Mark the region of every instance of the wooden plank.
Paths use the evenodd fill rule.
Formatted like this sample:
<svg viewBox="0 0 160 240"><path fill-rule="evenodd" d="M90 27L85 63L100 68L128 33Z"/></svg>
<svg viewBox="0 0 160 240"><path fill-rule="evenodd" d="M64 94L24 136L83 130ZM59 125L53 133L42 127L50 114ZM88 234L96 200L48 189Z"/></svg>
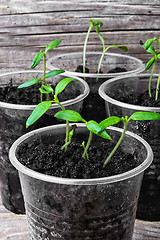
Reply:
<svg viewBox="0 0 160 240"><path fill-rule="evenodd" d="M88 27L88 22L90 18L100 18L104 23L101 30L104 38L107 44L112 44L114 43L127 45L129 49L129 54L141 58L145 62L149 59L149 55L147 55L139 44L140 38L144 41L150 37L159 36L159 14L160 6L159 1L153 0L151 4L150 1L105 1L95 1L83 0L79 1L75 0L72 5L69 1L47 1L41 0L34 2L30 0L26 2L19 0L3 0L0 4L0 45L1 49L0 62L0 72L4 72L12 70L29 69L34 55L51 41L57 38L61 39L63 44L54 51L54 54L79 50L82 50L84 40ZM99 45L98 38L93 31L89 40L88 50L101 50L101 44Z"/></svg>
<svg viewBox="0 0 160 240"><path fill-rule="evenodd" d="M82 51L85 37L85 33L83 34L75 33L74 35L70 34L61 34L63 35L55 34L33 35L23 35L15 36L12 38L9 36L5 37L5 36L1 37L0 46L1 46L0 63L0 71L3 72L18 70L30 69L31 64L34 56L39 50L44 48L47 44L55 39L60 38L63 42L54 51L48 52L48 58L55 54L62 53L77 51ZM115 43L118 44L123 44L127 46L129 50L128 54L142 59L145 63L149 60L150 56L148 53L146 53L139 43L141 38L144 42L148 38L155 36L157 36L157 32L146 32L145 35L140 31L136 31L134 32L130 31L126 32L125 31L121 32L108 32L103 34L107 44ZM101 43L95 34L91 34L92 37L89 40L87 50L90 51L102 51L102 47ZM113 49L109 51L122 53L124 52L120 50Z"/></svg>

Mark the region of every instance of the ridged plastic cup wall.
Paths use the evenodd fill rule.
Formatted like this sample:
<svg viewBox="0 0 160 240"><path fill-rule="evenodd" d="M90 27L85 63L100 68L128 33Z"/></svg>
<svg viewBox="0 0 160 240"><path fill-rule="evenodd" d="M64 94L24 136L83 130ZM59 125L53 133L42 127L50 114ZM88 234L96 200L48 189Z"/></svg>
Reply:
<svg viewBox="0 0 160 240"><path fill-rule="evenodd" d="M50 110L42 117L32 126L26 129L26 121L29 116L33 110L37 105L26 105L6 103L1 101L0 104L0 169L1 189L1 193L3 205L9 210L15 213L24 213L24 203L20 185L18 173L16 169L11 164L8 157L9 149L13 142L19 137L25 133L32 130L37 128L54 124L54 114L60 109L57 104L53 104ZM33 78L43 78L43 71L31 71L12 72L0 75L0 86L6 86L10 84L17 86L26 81ZM66 109L70 108L74 110L81 111L83 106L83 100L89 93L89 88L87 84L83 79L77 78L78 82L77 84L76 81L68 91L74 91L75 89L79 89L81 94L77 98L68 100L62 103ZM65 77L60 75L55 78L48 80L50 82L54 81L55 83L59 81ZM66 77L70 77L67 74Z"/></svg>
<svg viewBox="0 0 160 240"><path fill-rule="evenodd" d="M154 155L154 159L150 167L145 171L140 195L138 205L137 218L150 221L160 221L160 158L160 119L155 121L131 121L128 127L129 130L139 135L145 139L149 143L153 150ZM129 116L134 112L139 111L147 111L160 113L160 107L150 107L131 104L124 102L116 100L116 96L121 96L122 92L126 99L131 95L136 97L138 95L148 90L148 86L150 74L140 74L138 75L129 75L125 77L118 77L107 81L100 86L99 91L100 96L104 99L106 107L106 116L113 116L115 115L120 117ZM158 74L154 74L152 81L152 89L156 88L158 78ZM148 96L149 99L149 93Z"/></svg>
<svg viewBox="0 0 160 240"><path fill-rule="evenodd" d="M133 154L142 162L139 166L125 173L105 178L89 179L70 179L60 178L39 173L27 168L19 162L16 156L16 150L21 143L31 143L35 137L47 142L53 142L57 139L64 139L65 135L65 124L53 126L36 130L24 135L15 142L12 146L9 154L11 162L19 171L25 203L30 234L30 238L35 240L39 239L58 240L62 239L73 240L114 240L118 239L125 240L131 240L133 232L137 202L144 170L149 166L153 158L150 146L143 139L128 131L122 145L122 151ZM88 138L88 131L83 123L78 125L74 139ZM122 129L111 127L107 129L114 141L118 140L122 132Z"/></svg>

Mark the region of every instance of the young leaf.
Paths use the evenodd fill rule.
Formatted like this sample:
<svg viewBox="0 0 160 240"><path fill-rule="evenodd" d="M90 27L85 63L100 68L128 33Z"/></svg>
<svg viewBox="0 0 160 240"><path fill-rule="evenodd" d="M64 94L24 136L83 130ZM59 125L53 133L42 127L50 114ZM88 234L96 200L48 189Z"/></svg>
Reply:
<svg viewBox="0 0 160 240"><path fill-rule="evenodd" d="M101 21L97 19L98 20L96 20L91 21L90 19L90 23L94 24L92 25L94 26L98 26L99 28L102 27L103 23Z"/></svg>
<svg viewBox="0 0 160 240"><path fill-rule="evenodd" d="M100 126L96 121L91 120L87 122L87 126L88 130L96 134L102 131L103 130Z"/></svg>
<svg viewBox="0 0 160 240"><path fill-rule="evenodd" d="M31 67L32 69L36 67L40 62L44 55L44 52L43 51L39 51L41 52L37 53L33 60Z"/></svg>
<svg viewBox="0 0 160 240"><path fill-rule="evenodd" d="M96 134L102 138L110 140L112 140L112 139L108 133L104 130Z"/></svg>
<svg viewBox="0 0 160 240"><path fill-rule="evenodd" d="M157 41L157 38L153 38L151 39L145 40L147 41L143 44L142 45L146 51L156 39Z"/></svg>
<svg viewBox="0 0 160 240"><path fill-rule="evenodd" d="M125 46L117 46L123 50L123 51L128 52L128 48Z"/></svg>
<svg viewBox="0 0 160 240"><path fill-rule="evenodd" d="M147 50L147 52L151 54L155 54L155 50L153 46L150 46Z"/></svg>
<svg viewBox="0 0 160 240"><path fill-rule="evenodd" d="M105 139L111 140L112 139L106 131L101 129L100 125L95 121L91 120L87 122L87 129L97 135Z"/></svg>
<svg viewBox="0 0 160 240"><path fill-rule="evenodd" d="M48 72L45 76L45 78L47 78L58 75L65 72L64 70L55 70Z"/></svg>
<svg viewBox="0 0 160 240"><path fill-rule="evenodd" d="M147 70L151 67L155 60L155 56L149 60L146 65L145 70Z"/></svg>
<svg viewBox="0 0 160 240"><path fill-rule="evenodd" d="M46 101L39 103L33 111L27 120L26 125L27 128L30 126L40 118L51 106L53 101Z"/></svg>
<svg viewBox="0 0 160 240"><path fill-rule="evenodd" d="M54 91L52 87L48 85L43 85L40 89L39 87L39 91L44 94L52 93Z"/></svg>
<svg viewBox="0 0 160 240"><path fill-rule="evenodd" d="M117 45L117 47L121 49L125 52L128 52L128 48L126 46L122 45Z"/></svg>
<svg viewBox="0 0 160 240"><path fill-rule="evenodd" d="M114 125L120 122L122 119L116 116L113 116L109 117L106 119L100 122L99 124L101 128L102 130L103 128L103 130L112 125Z"/></svg>
<svg viewBox="0 0 160 240"><path fill-rule="evenodd" d="M98 34L99 32L99 27L97 26L96 25L95 30Z"/></svg>
<svg viewBox="0 0 160 240"><path fill-rule="evenodd" d="M157 58L160 58L160 54L157 54Z"/></svg>
<svg viewBox="0 0 160 240"><path fill-rule="evenodd" d="M63 91L68 84L72 81L74 81L79 82L77 80L70 78L66 78L62 80L56 85L55 90L55 94L56 96Z"/></svg>
<svg viewBox="0 0 160 240"><path fill-rule="evenodd" d="M54 116L54 117L64 120L74 122L86 122L81 116L79 113L72 110L64 110L57 112Z"/></svg>
<svg viewBox="0 0 160 240"><path fill-rule="evenodd" d="M137 112L133 113L130 117L129 120L156 120L160 119L160 115L159 113L149 112Z"/></svg>
<svg viewBox="0 0 160 240"><path fill-rule="evenodd" d="M106 51L111 48L113 47L117 47L121 49L126 52L128 52L128 48L126 46L122 45L119 45L113 44L111 45L105 48L107 49L104 51Z"/></svg>
<svg viewBox="0 0 160 240"><path fill-rule="evenodd" d="M25 88L33 85L39 82L40 80L41 82L41 79L35 78L30 80L29 80L18 86L19 90L21 88Z"/></svg>
<svg viewBox="0 0 160 240"><path fill-rule="evenodd" d="M58 46L61 42L62 41L58 39L56 40L55 40L46 46L45 52L48 53L46 52Z"/></svg>

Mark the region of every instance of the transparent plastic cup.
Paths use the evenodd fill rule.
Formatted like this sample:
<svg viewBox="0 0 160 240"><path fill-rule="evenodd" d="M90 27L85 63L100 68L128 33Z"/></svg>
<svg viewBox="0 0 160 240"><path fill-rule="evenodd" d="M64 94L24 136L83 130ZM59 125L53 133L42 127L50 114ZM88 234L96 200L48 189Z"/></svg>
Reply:
<svg viewBox="0 0 160 240"><path fill-rule="evenodd" d="M1 101L0 104L0 169L1 189L1 193L3 205L9 210L15 213L24 213L24 204L17 170L12 166L9 160L8 155L9 149L13 142L19 137L25 133L29 131L37 128L47 126L55 123L53 115L60 110L59 106L57 104L53 104L50 110L34 124L26 130L26 121L29 116L33 110L37 105L24 105L7 103ZM80 90L80 95L73 99L62 102L63 106L67 109L72 109L77 111L81 111L83 106L83 101L85 97L89 94L89 88L86 82L80 78L76 77L73 79L77 79L78 83L74 82L68 89L69 95L71 91ZM31 71L12 72L0 75L0 86L7 86L10 84L17 86L29 79L36 78L43 78L43 71ZM59 76L51 78L46 81L53 82L51 81L58 82L66 76ZM67 74L66 77L70 77Z"/></svg>
<svg viewBox="0 0 160 240"><path fill-rule="evenodd" d="M78 67L83 65L83 52L78 52L66 53L52 57L47 61L47 65L48 69L52 70L58 68L63 69L69 74L73 76L78 76L83 78L88 84L90 88L90 93L84 101L84 107L82 113L86 120L94 119L98 122L102 121L105 116L105 110L104 101L99 97L98 93L98 89L102 83L111 78L118 76L124 76L128 74L132 74L142 72L145 68L145 66L141 60L131 56L122 54L112 53L105 53L101 67L101 73L97 74L98 65L102 52L96 52L87 52L86 59L86 68L89 69L89 73L85 73L79 72ZM94 108L97 111L93 111Z"/></svg>
<svg viewBox="0 0 160 240"><path fill-rule="evenodd" d="M144 170L150 165L153 158L152 151L147 142L131 132L127 132L121 146L123 152L134 154L138 156L137 160L140 160L141 164L135 168L127 172L110 177L91 179L70 179L51 176L36 172L26 167L19 162L16 156L17 149L21 143L29 143L38 138L46 142L53 142L57 139L64 139L66 124L61 124L56 126L51 126L35 130L20 137L12 146L9 153L9 157L12 164L19 172L25 203L30 235L31 239L38 239L59 240L57 239L88 240L119 239L119 235L122 240L131 240L133 232L137 202ZM77 123L78 127L74 139L83 139L88 137L88 132L85 125ZM112 137L114 142L118 140L122 132L121 128L110 127L106 129ZM99 137L99 141L103 141Z"/></svg>
<svg viewBox="0 0 160 240"><path fill-rule="evenodd" d="M83 52L75 52L71 53L67 53L54 56L48 59L47 64L48 69L53 70L59 68L57 69L62 69L66 71L66 73L67 73L74 76L78 76L84 78L88 83L90 87L91 93L93 90L93 92L97 91L100 85L101 84L108 79L118 76L123 76L127 74L134 74L142 72L145 68L145 66L141 60L137 58L128 55L113 53L105 53L101 67L101 73L97 74L98 65L102 52L87 52L86 59L86 68L90 69L89 70L89 73L85 73L79 72L76 71L77 67L83 65Z"/></svg>
<svg viewBox="0 0 160 240"><path fill-rule="evenodd" d="M137 214L137 218L144 220L153 221L160 221L160 158L160 119L155 121L131 121L128 127L129 130L139 135L145 139L149 143L153 150L154 155L154 159L150 167L145 171L140 195L138 205ZM129 116L133 113L137 111L147 111L160 113L160 107L150 107L131 104L124 102L115 99L114 96L121 96L122 91L126 99L131 95L136 96L148 90L149 74L140 74L134 75L114 78L107 81L100 86L99 91L100 96L104 99L106 107L106 116L113 116L115 115L120 117ZM152 81L152 89L156 88L158 78L158 74L154 74Z"/></svg>

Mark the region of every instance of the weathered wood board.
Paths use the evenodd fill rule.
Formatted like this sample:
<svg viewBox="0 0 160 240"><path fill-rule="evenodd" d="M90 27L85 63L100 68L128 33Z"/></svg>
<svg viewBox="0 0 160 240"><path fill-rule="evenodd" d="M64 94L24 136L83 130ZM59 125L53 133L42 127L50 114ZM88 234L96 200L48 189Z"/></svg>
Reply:
<svg viewBox="0 0 160 240"><path fill-rule="evenodd" d="M154 36L159 37L160 7L160 3L158 0L148 1L137 0L131 1L115 1L111 0L91 1L88 0L60 1L55 0L51 1L40 0L36 1L8 0L2 0L0 3L0 47L1 51L0 58L0 73L5 72L26 69L30 69L33 57L39 50L44 48L48 43L58 38L62 40L62 42L58 48L48 54L48 58L54 54L66 52L78 51L82 50L86 32L87 32L89 24L89 19L100 19L103 23L101 31L106 42L106 44L125 44L129 49L129 54L139 58L146 62L149 58L149 54L147 54L139 43L140 40L146 41L145 40ZM96 34L92 31L88 44L88 50L102 50L102 46ZM120 50L113 50L121 53L123 52Z"/></svg>

